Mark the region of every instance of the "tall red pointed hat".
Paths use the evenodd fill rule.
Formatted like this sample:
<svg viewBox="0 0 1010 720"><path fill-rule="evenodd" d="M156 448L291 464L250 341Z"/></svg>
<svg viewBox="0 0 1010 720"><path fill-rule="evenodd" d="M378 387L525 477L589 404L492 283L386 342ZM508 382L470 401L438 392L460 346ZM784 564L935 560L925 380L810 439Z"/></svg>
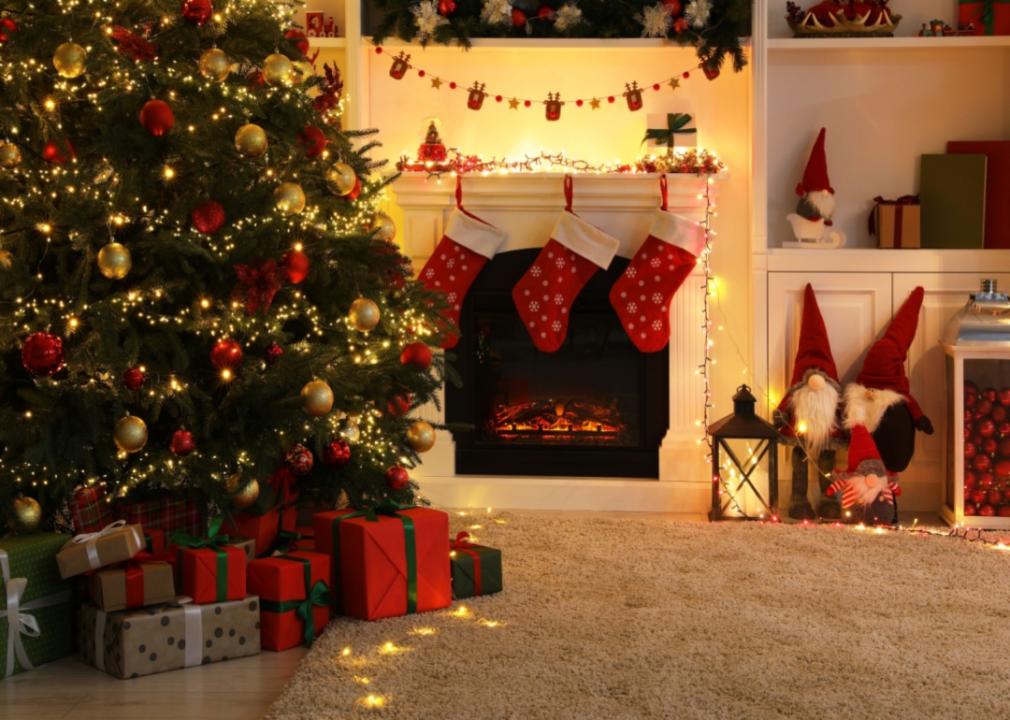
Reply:
<svg viewBox="0 0 1010 720"><path fill-rule="evenodd" d="M838 375L831 349L826 327L812 286L808 283L805 288L803 310L798 348L794 364L790 388L803 382L808 371L813 370L819 371L838 384Z"/></svg>
<svg viewBox="0 0 1010 720"><path fill-rule="evenodd" d="M815 191L827 191L834 194L834 190L829 179L825 146L826 136L826 129L822 127L812 149L801 181L796 187L796 194L802 196Z"/></svg>
<svg viewBox="0 0 1010 720"><path fill-rule="evenodd" d="M892 320L885 334L872 346L868 352L856 382L871 389L892 390L908 397L910 388L905 366L908 350L916 334L919 316L924 297L923 287L917 287L906 300Z"/></svg>
<svg viewBox="0 0 1010 720"><path fill-rule="evenodd" d="M855 473L859 470L859 466L862 462L875 460L882 463L880 454L872 437L864 425L860 424L852 428L848 454L848 472Z"/></svg>

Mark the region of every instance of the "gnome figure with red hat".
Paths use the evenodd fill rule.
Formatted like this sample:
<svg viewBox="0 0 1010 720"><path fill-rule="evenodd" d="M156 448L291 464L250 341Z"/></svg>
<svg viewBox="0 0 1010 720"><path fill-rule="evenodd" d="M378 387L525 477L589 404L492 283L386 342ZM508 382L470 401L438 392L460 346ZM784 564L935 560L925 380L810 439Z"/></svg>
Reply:
<svg viewBox="0 0 1010 720"><path fill-rule="evenodd" d="M868 351L861 370L854 382L847 385L844 395L846 428L862 425L871 433L888 472L894 475L905 470L910 463L914 452L916 431L933 434L933 425L911 393L905 365L909 348L915 336L924 295L923 288L917 286L894 317L886 332Z"/></svg>
<svg viewBox="0 0 1010 720"><path fill-rule="evenodd" d="M859 424L852 427L848 456L847 470L836 470L834 482L827 488L827 495L834 497L840 497L846 520L876 525L885 524L895 524L897 520L895 497L901 494L895 479L889 475L872 438L864 425Z"/></svg>
<svg viewBox="0 0 1010 720"><path fill-rule="evenodd" d="M836 206L835 192L831 185L828 173L825 145L826 129L822 127L811 153L801 181L796 187L796 194L800 197L796 213L787 215L787 219L791 225L796 241L784 245L794 247L813 247L824 248L841 247L845 241L845 235L832 227L832 219Z"/></svg>
<svg viewBox="0 0 1010 720"><path fill-rule="evenodd" d="M789 389L774 414L775 423L786 442L792 444L792 489L788 516L808 521L816 518L839 519L840 510L837 500L826 494L835 462L836 449L843 437L838 420L839 401L841 389L824 321L811 285L806 284L799 342ZM808 497L808 486L811 463L815 463L822 495L816 513Z"/></svg>

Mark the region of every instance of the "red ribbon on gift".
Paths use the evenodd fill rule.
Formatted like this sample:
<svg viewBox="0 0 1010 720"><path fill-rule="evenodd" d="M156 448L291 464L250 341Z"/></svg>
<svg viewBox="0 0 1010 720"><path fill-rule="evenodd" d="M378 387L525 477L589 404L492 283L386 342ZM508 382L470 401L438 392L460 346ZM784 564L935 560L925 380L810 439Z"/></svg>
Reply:
<svg viewBox="0 0 1010 720"><path fill-rule="evenodd" d="M452 550L458 552L462 552L470 556L473 560L473 574L475 595L482 595L481 566L481 560L478 550L472 549L476 546L469 540L470 536L467 531L460 531L451 545Z"/></svg>
<svg viewBox="0 0 1010 720"><path fill-rule="evenodd" d="M130 562L124 568L124 575L126 594L126 608L143 607L145 595L144 582L144 571L143 567L140 563Z"/></svg>
<svg viewBox="0 0 1010 720"><path fill-rule="evenodd" d="M895 219L895 232L894 249L902 249L903 221L903 212L904 206L915 205L921 204L918 196L914 195L904 195L893 201L885 200L881 195L874 198L875 205L891 205L896 206ZM870 235L876 235L876 211L870 214L869 225Z"/></svg>

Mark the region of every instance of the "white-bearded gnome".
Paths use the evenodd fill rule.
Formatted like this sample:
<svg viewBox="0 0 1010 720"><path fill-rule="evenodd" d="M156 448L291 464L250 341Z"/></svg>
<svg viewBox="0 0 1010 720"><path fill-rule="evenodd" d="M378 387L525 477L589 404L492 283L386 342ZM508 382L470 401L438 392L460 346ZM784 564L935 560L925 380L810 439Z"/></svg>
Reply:
<svg viewBox="0 0 1010 720"><path fill-rule="evenodd" d="M835 480L827 490L828 495L841 498L841 504L847 521L862 522L873 525L889 525L897 523L895 498L901 493L896 480L888 474L877 448L865 425L855 425L851 431L847 469L835 471Z"/></svg>

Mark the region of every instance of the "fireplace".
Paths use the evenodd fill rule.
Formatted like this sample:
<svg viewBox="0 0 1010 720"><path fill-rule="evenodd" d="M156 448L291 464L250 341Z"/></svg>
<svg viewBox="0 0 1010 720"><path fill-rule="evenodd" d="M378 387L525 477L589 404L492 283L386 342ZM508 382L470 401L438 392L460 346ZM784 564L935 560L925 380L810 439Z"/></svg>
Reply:
<svg viewBox="0 0 1010 720"><path fill-rule="evenodd" d="M497 254L475 281L462 308L460 324L462 335L452 363L461 378L461 384L447 383L445 399L446 423L468 428L454 429L456 474L549 476L554 475L658 478L659 470L658 450L668 426L668 385L669 359L666 351L644 355L630 342L608 300L608 292L629 261L616 257L607 272L597 272L572 307L567 341L557 353L542 353L533 345L513 305L511 290L538 255L535 248Z"/></svg>

